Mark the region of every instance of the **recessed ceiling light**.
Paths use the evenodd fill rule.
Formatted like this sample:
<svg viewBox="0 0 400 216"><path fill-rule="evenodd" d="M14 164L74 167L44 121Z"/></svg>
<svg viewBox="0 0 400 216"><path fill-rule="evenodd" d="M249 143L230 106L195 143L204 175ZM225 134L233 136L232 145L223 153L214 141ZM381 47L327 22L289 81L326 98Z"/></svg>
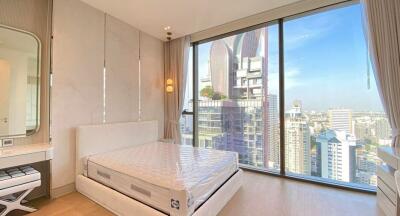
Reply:
<svg viewBox="0 0 400 216"><path fill-rule="evenodd" d="M171 29L171 27L169 26L167 26L163 28L165 29L163 30L167 31Z"/></svg>

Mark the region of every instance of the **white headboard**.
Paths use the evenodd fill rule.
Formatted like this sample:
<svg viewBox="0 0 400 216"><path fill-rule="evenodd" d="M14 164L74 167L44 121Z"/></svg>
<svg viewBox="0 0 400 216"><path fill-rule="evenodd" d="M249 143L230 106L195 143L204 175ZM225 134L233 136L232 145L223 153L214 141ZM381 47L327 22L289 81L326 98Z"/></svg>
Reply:
<svg viewBox="0 0 400 216"><path fill-rule="evenodd" d="M106 152L126 147L157 141L158 137L158 125L157 121L143 121L139 122L134 122L118 123L82 126L78 127L76 133L76 174L78 175L82 173L83 164L82 163L85 156Z"/></svg>

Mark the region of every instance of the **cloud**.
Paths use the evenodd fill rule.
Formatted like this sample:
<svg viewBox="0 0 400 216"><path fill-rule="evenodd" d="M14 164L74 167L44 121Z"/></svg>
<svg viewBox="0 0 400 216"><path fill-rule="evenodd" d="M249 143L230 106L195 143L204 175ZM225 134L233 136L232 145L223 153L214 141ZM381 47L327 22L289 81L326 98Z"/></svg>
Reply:
<svg viewBox="0 0 400 216"><path fill-rule="evenodd" d="M284 79L285 85L285 90L290 90L298 87L307 85L307 83L300 79L301 74L300 70L297 68L287 68L285 71L285 81ZM268 75L268 92L271 94L278 94L279 92L279 72L275 71L274 72L270 72Z"/></svg>
<svg viewBox="0 0 400 216"><path fill-rule="evenodd" d="M287 68L289 69L285 70L285 90L289 90L293 88L306 85L307 84L303 81L300 81L300 80L299 76L301 75L300 70L299 70L296 68Z"/></svg>
<svg viewBox="0 0 400 216"><path fill-rule="evenodd" d="M285 49L288 50L295 49L304 45L308 42L312 41L325 35L329 33L333 29L337 26L337 22L329 15L316 14L316 15L309 16L302 18L288 21L285 23L284 32Z"/></svg>

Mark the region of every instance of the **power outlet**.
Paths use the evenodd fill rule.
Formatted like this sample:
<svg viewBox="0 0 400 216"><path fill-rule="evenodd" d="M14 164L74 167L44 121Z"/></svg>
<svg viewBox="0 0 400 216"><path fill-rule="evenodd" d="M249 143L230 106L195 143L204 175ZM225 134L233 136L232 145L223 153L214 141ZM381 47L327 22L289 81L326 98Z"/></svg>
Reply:
<svg viewBox="0 0 400 216"><path fill-rule="evenodd" d="M13 140L14 139L3 139L2 142L2 147L9 147L14 145Z"/></svg>

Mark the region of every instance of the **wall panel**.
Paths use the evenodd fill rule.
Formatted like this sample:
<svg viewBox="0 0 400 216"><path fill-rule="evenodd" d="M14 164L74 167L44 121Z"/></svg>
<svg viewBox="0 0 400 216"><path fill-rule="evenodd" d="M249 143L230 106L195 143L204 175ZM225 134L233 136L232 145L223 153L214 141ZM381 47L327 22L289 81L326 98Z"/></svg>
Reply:
<svg viewBox="0 0 400 216"><path fill-rule="evenodd" d="M69 184L74 182L75 176L75 128L80 125L101 123L103 114L103 78L104 46L104 14L101 12L77 0L54 0L53 53L53 71L54 71L51 106L52 106L52 142L54 146L54 157L52 167L52 187L55 188Z"/></svg>
<svg viewBox="0 0 400 216"><path fill-rule="evenodd" d="M144 33L141 33L141 79L141 84L142 88L141 95L141 108L142 120L158 120L159 124L159 136L163 138L164 130L164 109L163 111L164 103L164 53L163 42L151 36Z"/></svg>
<svg viewBox="0 0 400 216"><path fill-rule="evenodd" d="M106 122L114 122L137 121L139 117L139 35L139 31L127 24L111 16L107 15L106 22L106 28L105 53L106 75L106 81L105 90L106 96L105 103L106 117L105 115Z"/></svg>
<svg viewBox="0 0 400 216"><path fill-rule="evenodd" d="M161 138L163 134L163 63L163 42L150 36L141 33L142 75L139 75L139 30L99 11L77 0L54 0L54 21L53 62L54 74L52 92L52 142L55 148L53 164L53 192L62 191L66 188L70 188L75 178L75 128L80 125L95 124L102 123L104 117L106 123L115 122L137 121L139 117L139 107L142 106L142 120L159 120ZM142 90L139 89L139 77L141 77ZM105 80L103 74L103 68L106 68ZM139 94L142 98L139 103Z"/></svg>

